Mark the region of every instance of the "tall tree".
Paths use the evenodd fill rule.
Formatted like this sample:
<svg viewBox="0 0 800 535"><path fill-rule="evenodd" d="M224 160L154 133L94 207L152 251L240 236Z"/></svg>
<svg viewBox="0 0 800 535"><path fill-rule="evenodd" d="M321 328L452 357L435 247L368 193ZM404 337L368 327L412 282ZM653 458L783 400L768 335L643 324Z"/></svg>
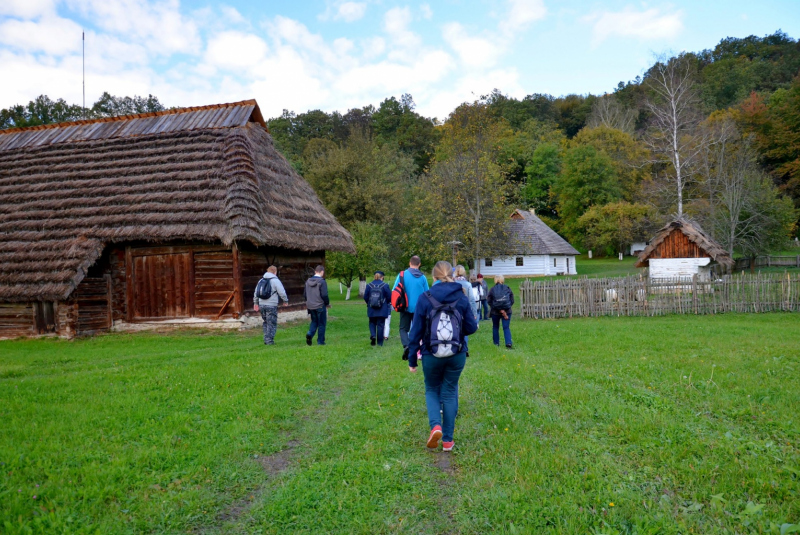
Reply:
<svg viewBox="0 0 800 535"><path fill-rule="evenodd" d="M350 228L358 222L368 222L389 225L399 216L395 202L395 193L410 180L414 167L411 157L398 151L396 147L389 144L379 145L369 133L354 128L346 141L339 143L323 139L313 139L308 142L304 151L303 164L305 176L329 211L346 227Z"/></svg>
<svg viewBox="0 0 800 535"><path fill-rule="evenodd" d="M332 252L326 256L326 263L329 275L339 280L347 289L346 300L350 300L353 281L366 279L378 269L388 269L390 261L389 243L386 237L386 230L382 225L366 222L357 222L350 229L356 251L355 254Z"/></svg>
<svg viewBox="0 0 800 535"><path fill-rule="evenodd" d="M433 120L423 117L415 111L415 104L413 98L410 94L403 94L399 102L394 96L384 100L372 115L373 127L378 140L385 143L395 143L400 151L411 156L414 160L417 175L424 172L429 166L435 150L437 136Z"/></svg>
<svg viewBox="0 0 800 535"><path fill-rule="evenodd" d="M558 202L558 213L560 220L560 230L572 241L581 241L581 230L577 220L592 206L606 204L620 200L622 193L612 160L608 155L590 145L576 145L566 151L561 174L553 189Z"/></svg>
<svg viewBox="0 0 800 535"><path fill-rule="evenodd" d="M796 214L789 198L780 195L770 178L762 171L757 162L757 155L750 136L741 136L731 115L726 113L712 116L706 124L710 140L702 154L702 173L703 185L707 195L703 216L707 227L732 256L736 252L750 256L766 253L784 244L793 230Z"/></svg>
<svg viewBox="0 0 800 535"><path fill-rule="evenodd" d="M607 94L596 99L593 105L586 125L591 128L604 127L619 130L628 134L633 134L636 124L636 120L638 116L638 110L626 108L621 105L616 95L612 94Z"/></svg>
<svg viewBox="0 0 800 535"><path fill-rule="evenodd" d="M661 58L648 72L644 80L651 95L646 104L651 117L651 123L645 139L654 154L660 161L668 164L665 174L673 192L678 216L682 216L684 209L684 192L692 176L692 167L703 148L703 144L698 126L701 119L696 84L696 63L693 58L685 54L671 59Z"/></svg>
<svg viewBox="0 0 800 535"><path fill-rule="evenodd" d="M578 226L581 230L583 235L583 244L588 248L603 251L608 255L624 252L633 242L646 239L653 230L655 215L653 207L639 203L630 203L621 201L600 206L596 205L587 210L578 220Z"/></svg>
<svg viewBox="0 0 800 535"><path fill-rule="evenodd" d="M429 254L443 256L449 252L448 242L455 240L463 243L462 248L473 260L477 269L479 257L507 253L509 208L506 203L507 188L501 168L496 162L499 140L512 134L505 122L492 116L485 101L460 105L451 115L443 127L435 161L424 183L419 189L422 202L416 204L419 227L427 237Z"/></svg>

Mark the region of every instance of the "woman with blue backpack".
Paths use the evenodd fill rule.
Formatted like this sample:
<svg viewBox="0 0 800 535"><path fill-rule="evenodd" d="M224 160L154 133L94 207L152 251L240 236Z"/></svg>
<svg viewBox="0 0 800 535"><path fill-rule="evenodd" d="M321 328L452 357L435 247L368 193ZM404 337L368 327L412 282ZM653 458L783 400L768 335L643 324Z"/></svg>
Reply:
<svg viewBox="0 0 800 535"><path fill-rule="evenodd" d="M441 439L444 451L452 451L454 444L453 434L458 407L458 382L465 365L467 349L466 336L477 332L478 326L470 301L463 291L461 284L454 282L451 263L440 260L433 268L434 285L419 297L415 309L415 317L409 336L409 370L416 373L418 363L417 352L421 354L425 384L426 405L429 419L430 433L427 443L427 448L436 448Z"/></svg>
<svg viewBox="0 0 800 535"><path fill-rule="evenodd" d="M369 321L370 338L371 346L383 346L384 340L384 331L386 318L390 316L391 298L391 290L387 283L384 282L384 273L381 271L376 271L373 281L366 285L364 293L364 299L367 305L367 313Z"/></svg>
<svg viewBox="0 0 800 535"><path fill-rule="evenodd" d="M513 349L510 328L510 323L514 298L513 292L508 286L504 284L504 278L501 274L494 277L495 284L489 292L487 300L489 305L492 324L493 343L499 347L499 326L502 321L503 332L506 348Z"/></svg>

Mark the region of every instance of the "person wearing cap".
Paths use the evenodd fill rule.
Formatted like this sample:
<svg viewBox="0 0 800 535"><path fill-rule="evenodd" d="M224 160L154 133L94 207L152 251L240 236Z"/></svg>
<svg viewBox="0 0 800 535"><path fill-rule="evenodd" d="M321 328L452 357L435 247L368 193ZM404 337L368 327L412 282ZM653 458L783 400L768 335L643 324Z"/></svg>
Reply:
<svg viewBox="0 0 800 535"><path fill-rule="evenodd" d="M384 340L384 331L386 318L390 315L391 303L391 290L388 284L384 282L384 273L379 270L375 272L374 280L367 285L364 292L364 299L367 305L367 313L369 321L370 341L372 346L383 346Z"/></svg>

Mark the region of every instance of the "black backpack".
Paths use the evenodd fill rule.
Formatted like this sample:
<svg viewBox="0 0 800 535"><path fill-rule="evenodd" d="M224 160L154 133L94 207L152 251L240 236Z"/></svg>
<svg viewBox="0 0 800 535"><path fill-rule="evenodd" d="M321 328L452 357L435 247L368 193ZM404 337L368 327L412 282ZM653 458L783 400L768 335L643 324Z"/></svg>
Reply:
<svg viewBox="0 0 800 535"><path fill-rule="evenodd" d="M375 309L381 309L386 302L383 295L382 288L385 283L381 283L376 285L375 283L370 283L370 294L368 300L368 307Z"/></svg>
<svg viewBox="0 0 800 535"><path fill-rule="evenodd" d="M432 305L432 310L428 313L429 335L431 352L434 357L443 358L452 356L460 352L462 347L461 340L462 316L456 305L457 301L443 304L434 298L429 291L424 293Z"/></svg>
<svg viewBox="0 0 800 535"><path fill-rule="evenodd" d="M494 287L498 289L495 292L492 308L499 310L509 310L511 307L511 292L510 288L504 285L499 285Z"/></svg>
<svg viewBox="0 0 800 535"><path fill-rule="evenodd" d="M267 278L262 278L258 283L256 289L256 295L258 299L266 300L270 298L272 294L271 279Z"/></svg>

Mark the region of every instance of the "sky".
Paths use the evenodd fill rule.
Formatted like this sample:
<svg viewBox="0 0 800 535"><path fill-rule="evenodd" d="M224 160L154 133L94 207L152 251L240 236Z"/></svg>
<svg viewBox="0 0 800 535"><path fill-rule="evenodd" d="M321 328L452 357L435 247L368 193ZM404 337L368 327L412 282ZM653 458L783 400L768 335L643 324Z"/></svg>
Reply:
<svg viewBox="0 0 800 535"><path fill-rule="evenodd" d="M86 103L92 104L105 90L114 95L156 95L166 106L193 106L256 98L265 117L278 116L284 109L299 113L314 109L343 111L411 93L420 114L443 119L460 103L473 100L496 89L518 99L535 92L558 95L612 92L618 83L640 76L660 53L710 49L725 37L765 36L781 29L795 39L800 37L800 0L681 0L672 2L548 0L445 0L438 1L348 0L230 0L226 2L187 0L0 0L0 108L28 101L41 94L79 104L82 98L82 31L85 35Z"/></svg>

